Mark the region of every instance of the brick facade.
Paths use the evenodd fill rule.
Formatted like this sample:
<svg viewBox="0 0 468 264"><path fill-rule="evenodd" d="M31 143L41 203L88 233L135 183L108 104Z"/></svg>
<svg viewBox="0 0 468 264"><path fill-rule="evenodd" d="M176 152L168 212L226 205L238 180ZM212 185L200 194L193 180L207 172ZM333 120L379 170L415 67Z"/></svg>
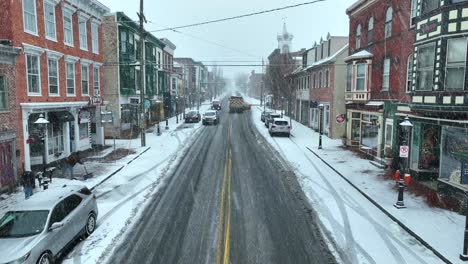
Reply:
<svg viewBox="0 0 468 264"><path fill-rule="evenodd" d="M31 135L27 124L30 115L40 112L46 112L46 119L51 111L68 111L74 116L75 122L64 123L63 130L65 145L63 150L47 157L48 163L65 156L72 150L82 150L91 146L92 142L99 143L102 132L91 130L92 123L88 124L89 139L85 139L78 130L80 125L79 117L84 118L83 112L94 112L95 108L86 109L92 95L100 96L102 92L103 76L101 67L103 63L100 18L110 10L96 0L89 2L84 2L48 0L34 0L35 8L31 7L34 13L34 20L36 27L35 32L27 33L23 15L23 1L1 1L2 15L2 25L11 25L0 27L0 38L10 40L13 46L23 48L24 54L17 57L16 72L16 93L18 105L19 135L18 140L23 143L19 145L20 152L24 157L26 170L31 168L30 150L26 141ZM26 56L31 55L38 58L38 86L39 90L33 94L28 94L28 88ZM49 78L48 61L50 57L58 62L58 94L49 94ZM55 40L46 37L46 22L44 6L46 2L53 6L54 11L47 14L54 14L55 32ZM65 9L72 13L73 44L69 45L64 43L64 20L63 13ZM66 61L74 63L74 95L66 95L67 80L66 75ZM87 40L87 50L80 49L79 17L83 18L86 24ZM81 86L82 74L81 69L82 65L88 65L88 88L89 94L83 95ZM92 38L93 24L98 26L98 38L99 48L96 55L93 51L93 43ZM99 90L94 91L93 86L95 81L94 68L99 68ZM93 138L92 132L99 136ZM71 140L70 148L66 145Z"/></svg>

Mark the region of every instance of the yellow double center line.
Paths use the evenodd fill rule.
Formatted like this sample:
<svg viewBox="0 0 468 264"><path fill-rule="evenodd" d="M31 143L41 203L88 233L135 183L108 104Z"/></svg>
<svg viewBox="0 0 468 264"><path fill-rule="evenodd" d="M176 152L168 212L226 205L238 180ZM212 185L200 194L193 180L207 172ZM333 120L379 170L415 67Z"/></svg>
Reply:
<svg viewBox="0 0 468 264"><path fill-rule="evenodd" d="M218 227L218 234L216 254L216 264L229 264L230 240L230 233L231 211L231 183L232 161L232 154L229 148L224 164L224 171L221 190L220 205L219 216L220 214L220 221ZM229 141L230 139L231 126L229 126Z"/></svg>

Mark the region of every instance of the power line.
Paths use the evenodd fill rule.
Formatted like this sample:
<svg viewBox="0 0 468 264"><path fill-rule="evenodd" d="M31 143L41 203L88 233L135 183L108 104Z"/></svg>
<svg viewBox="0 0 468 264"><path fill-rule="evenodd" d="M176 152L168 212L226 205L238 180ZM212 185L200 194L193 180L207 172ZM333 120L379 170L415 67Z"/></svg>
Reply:
<svg viewBox="0 0 468 264"><path fill-rule="evenodd" d="M196 36L182 32L178 30L172 29L173 32L178 33L185 36L205 42L216 46L224 48L229 50L234 51L247 56L254 58L258 58L260 57L251 54L244 51L229 47L225 45L209 40ZM151 21L148 22L157 26L164 27L166 26L158 25L158 24ZM147 32L151 32L153 31L149 31Z"/></svg>
<svg viewBox="0 0 468 264"><path fill-rule="evenodd" d="M221 22L226 21L233 20L241 18L253 16L267 13L274 12L287 9L293 8L306 5L314 4L314 3L326 1L327 0L315 0L313 1L307 2L291 5L286 6L272 9L255 12L231 17L224 18L213 20L202 22L191 24L180 26L164 28L164 29L149 31L150 32L158 32L172 30L191 27L199 26L209 24Z"/></svg>

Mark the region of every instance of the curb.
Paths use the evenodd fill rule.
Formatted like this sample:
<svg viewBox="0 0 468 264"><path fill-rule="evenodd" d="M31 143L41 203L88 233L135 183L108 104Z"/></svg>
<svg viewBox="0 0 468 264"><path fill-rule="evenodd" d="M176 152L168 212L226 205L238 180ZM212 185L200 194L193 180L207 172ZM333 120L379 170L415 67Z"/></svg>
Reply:
<svg viewBox="0 0 468 264"><path fill-rule="evenodd" d="M336 173L348 183L368 200L380 210L412 236L427 248L430 250L438 257L444 262L448 264L452 264L452 262L450 261L439 252L435 249L427 242L422 238L414 232L407 226L390 213L368 195L360 189L348 179L326 161L322 158L315 152L308 147L305 147L318 158L331 169Z"/></svg>
<svg viewBox="0 0 468 264"><path fill-rule="evenodd" d="M126 165L127 165L131 163L138 158L143 154L148 151L151 147L149 147L143 151L136 156L132 159L126 163L127 164L122 166L116 170L102 180L91 188L89 189L92 191L97 187L99 186L108 180L113 176L123 169Z"/></svg>

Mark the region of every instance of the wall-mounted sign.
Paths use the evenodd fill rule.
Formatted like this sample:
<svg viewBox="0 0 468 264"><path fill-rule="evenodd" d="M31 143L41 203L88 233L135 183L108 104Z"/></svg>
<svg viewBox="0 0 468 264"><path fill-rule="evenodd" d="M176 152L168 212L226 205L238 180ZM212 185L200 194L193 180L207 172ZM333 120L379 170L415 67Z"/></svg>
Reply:
<svg viewBox="0 0 468 264"><path fill-rule="evenodd" d="M341 124L345 122L345 114L340 114L336 116L336 123Z"/></svg>
<svg viewBox="0 0 468 264"><path fill-rule="evenodd" d="M90 97L89 105L95 106L99 106L103 104L103 98L99 96L94 96Z"/></svg>
<svg viewBox="0 0 468 264"><path fill-rule="evenodd" d="M434 21L430 21L427 23L422 25L420 31L422 32L420 33L427 34L436 31L438 26L438 21L436 20L432 20Z"/></svg>

